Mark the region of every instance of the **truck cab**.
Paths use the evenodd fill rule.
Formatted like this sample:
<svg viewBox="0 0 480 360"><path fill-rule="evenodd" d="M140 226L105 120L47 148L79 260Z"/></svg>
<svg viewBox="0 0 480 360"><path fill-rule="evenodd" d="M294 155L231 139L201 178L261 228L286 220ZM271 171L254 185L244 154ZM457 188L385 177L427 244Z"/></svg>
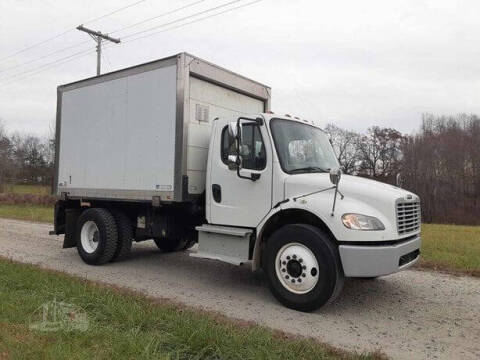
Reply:
<svg viewBox="0 0 480 360"><path fill-rule="evenodd" d="M208 224L200 227L199 252L203 252L202 241L209 243L209 235L228 228L251 229L252 233L247 241L249 252L232 261L231 254L225 253L224 261L236 263L251 259L253 270L264 268L273 292L285 305L299 309L310 310L332 300L342 286L344 277L372 278L393 273L411 266L418 260L421 242L420 235L420 203L417 195L394 186L356 176L340 175L338 163L327 134L312 122L289 116L278 116L271 112L234 119L216 119L213 125L208 157L206 196L206 217ZM324 297L310 296L323 281ZM203 255L208 258L209 245ZM222 246L230 243L225 237ZM219 259L218 252L211 257Z"/></svg>

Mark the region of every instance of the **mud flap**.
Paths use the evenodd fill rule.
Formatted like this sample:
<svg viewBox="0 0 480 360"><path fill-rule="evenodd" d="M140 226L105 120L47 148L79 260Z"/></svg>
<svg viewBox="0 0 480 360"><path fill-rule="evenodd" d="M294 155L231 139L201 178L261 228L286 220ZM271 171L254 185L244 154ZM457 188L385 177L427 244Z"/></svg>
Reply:
<svg viewBox="0 0 480 360"><path fill-rule="evenodd" d="M64 239L63 248L71 248L76 246L76 226L78 218L83 210L80 209L65 209L65 235Z"/></svg>

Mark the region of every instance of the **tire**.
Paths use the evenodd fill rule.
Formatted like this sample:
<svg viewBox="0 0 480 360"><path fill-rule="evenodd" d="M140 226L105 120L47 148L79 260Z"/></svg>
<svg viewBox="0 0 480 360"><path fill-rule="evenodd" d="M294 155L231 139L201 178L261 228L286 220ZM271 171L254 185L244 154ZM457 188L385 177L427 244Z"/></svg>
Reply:
<svg viewBox="0 0 480 360"><path fill-rule="evenodd" d="M185 243L185 244L181 249L181 251L184 251L189 249L193 247L196 243L196 241L190 240Z"/></svg>
<svg viewBox="0 0 480 360"><path fill-rule="evenodd" d="M101 265L110 261L113 257L117 248L118 238L117 228L114 217L108 210L100 208L91 208L83 212L80 216L77 223L77 232L76 236L78 253L85 263L92 265Z"/></svg>
<svg viewBox="0 0 480 360"><path fill-rule="evenodd" d="M187 249L193 246L194 242L191 242L185 239L179 238L154 238L154 241L157 246L161 251L166 252L173 252L182 251Z"/></svg>
<svg viewBox="0 0 480 360"><path fill-rule="evenodd" d="M265 250L264 266L270 289L278 301L289 308L306 312L313 311L334 300L343 288L344 276L337 249L332 243L328 235L314 226L303 224L289 224L279 229L268 239Z"/></svg>
<svg viewBox="0 0 480 360"><path fill-rule="evenodd" d="M126 259L130 254L132 246L132 242L134 237L134 229L131 220L122 212L118 210L111 210L113 215L116 223L118 234L118 241L117 246L115 252L111 261L118 261Z"/></svg>

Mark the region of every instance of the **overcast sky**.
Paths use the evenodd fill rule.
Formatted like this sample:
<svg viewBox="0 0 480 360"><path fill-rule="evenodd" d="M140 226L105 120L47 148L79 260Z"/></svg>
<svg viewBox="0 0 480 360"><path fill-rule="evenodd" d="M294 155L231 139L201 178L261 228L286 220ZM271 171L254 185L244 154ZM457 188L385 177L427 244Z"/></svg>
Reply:
<svg viewBox="0 0 480 360"><path fill-rule="evenodd" d="M480 0L346 1L308 1L264 0L255 4L187 26L121 45L110 46L105 50L104 73L185 51L271 86L273 112L297 115L324 124L331 122L346 128L362 131L372 125L389 126L410 133L418 129L422 113L429 112L437 114L480 113ZM31 76L14 78L18 74L90 48L94 47L93 41L35 62L8 69L66 47L89 39L87 34L74 30L54 40L0 62L0 118L9 131L17 130L40 134L46 134L55 116L56 86L95 75L96 57L93 53ZM63 32L71 28L134 2L134 0L0 0L0 58ZM145 0L137 5L87 25L106 33L194 2L194 0ZM177 13L111 35L120 37L177 19L225 3L230 0L206 0ZM242 0L230 6L235 7L253 0Z"/></svg>

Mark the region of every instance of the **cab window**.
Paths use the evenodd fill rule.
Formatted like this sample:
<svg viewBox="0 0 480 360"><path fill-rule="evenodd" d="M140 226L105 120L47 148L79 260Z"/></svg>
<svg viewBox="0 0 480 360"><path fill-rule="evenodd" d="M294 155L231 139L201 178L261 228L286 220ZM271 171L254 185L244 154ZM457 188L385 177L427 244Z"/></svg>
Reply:
<svg viewBox="0 0 480 360"><path fill-rule="evenodd" d="M259 126L256 124L245 123L247 124L242 124L242 149L239 150L242 158L242 168L253 170L263 170L266 166L266 152L264 143ZM235 143L229 143L228 128L226 125L222 130L221 151L221 158L223 163L228 164L228 156L236 153Z"/></svg>

